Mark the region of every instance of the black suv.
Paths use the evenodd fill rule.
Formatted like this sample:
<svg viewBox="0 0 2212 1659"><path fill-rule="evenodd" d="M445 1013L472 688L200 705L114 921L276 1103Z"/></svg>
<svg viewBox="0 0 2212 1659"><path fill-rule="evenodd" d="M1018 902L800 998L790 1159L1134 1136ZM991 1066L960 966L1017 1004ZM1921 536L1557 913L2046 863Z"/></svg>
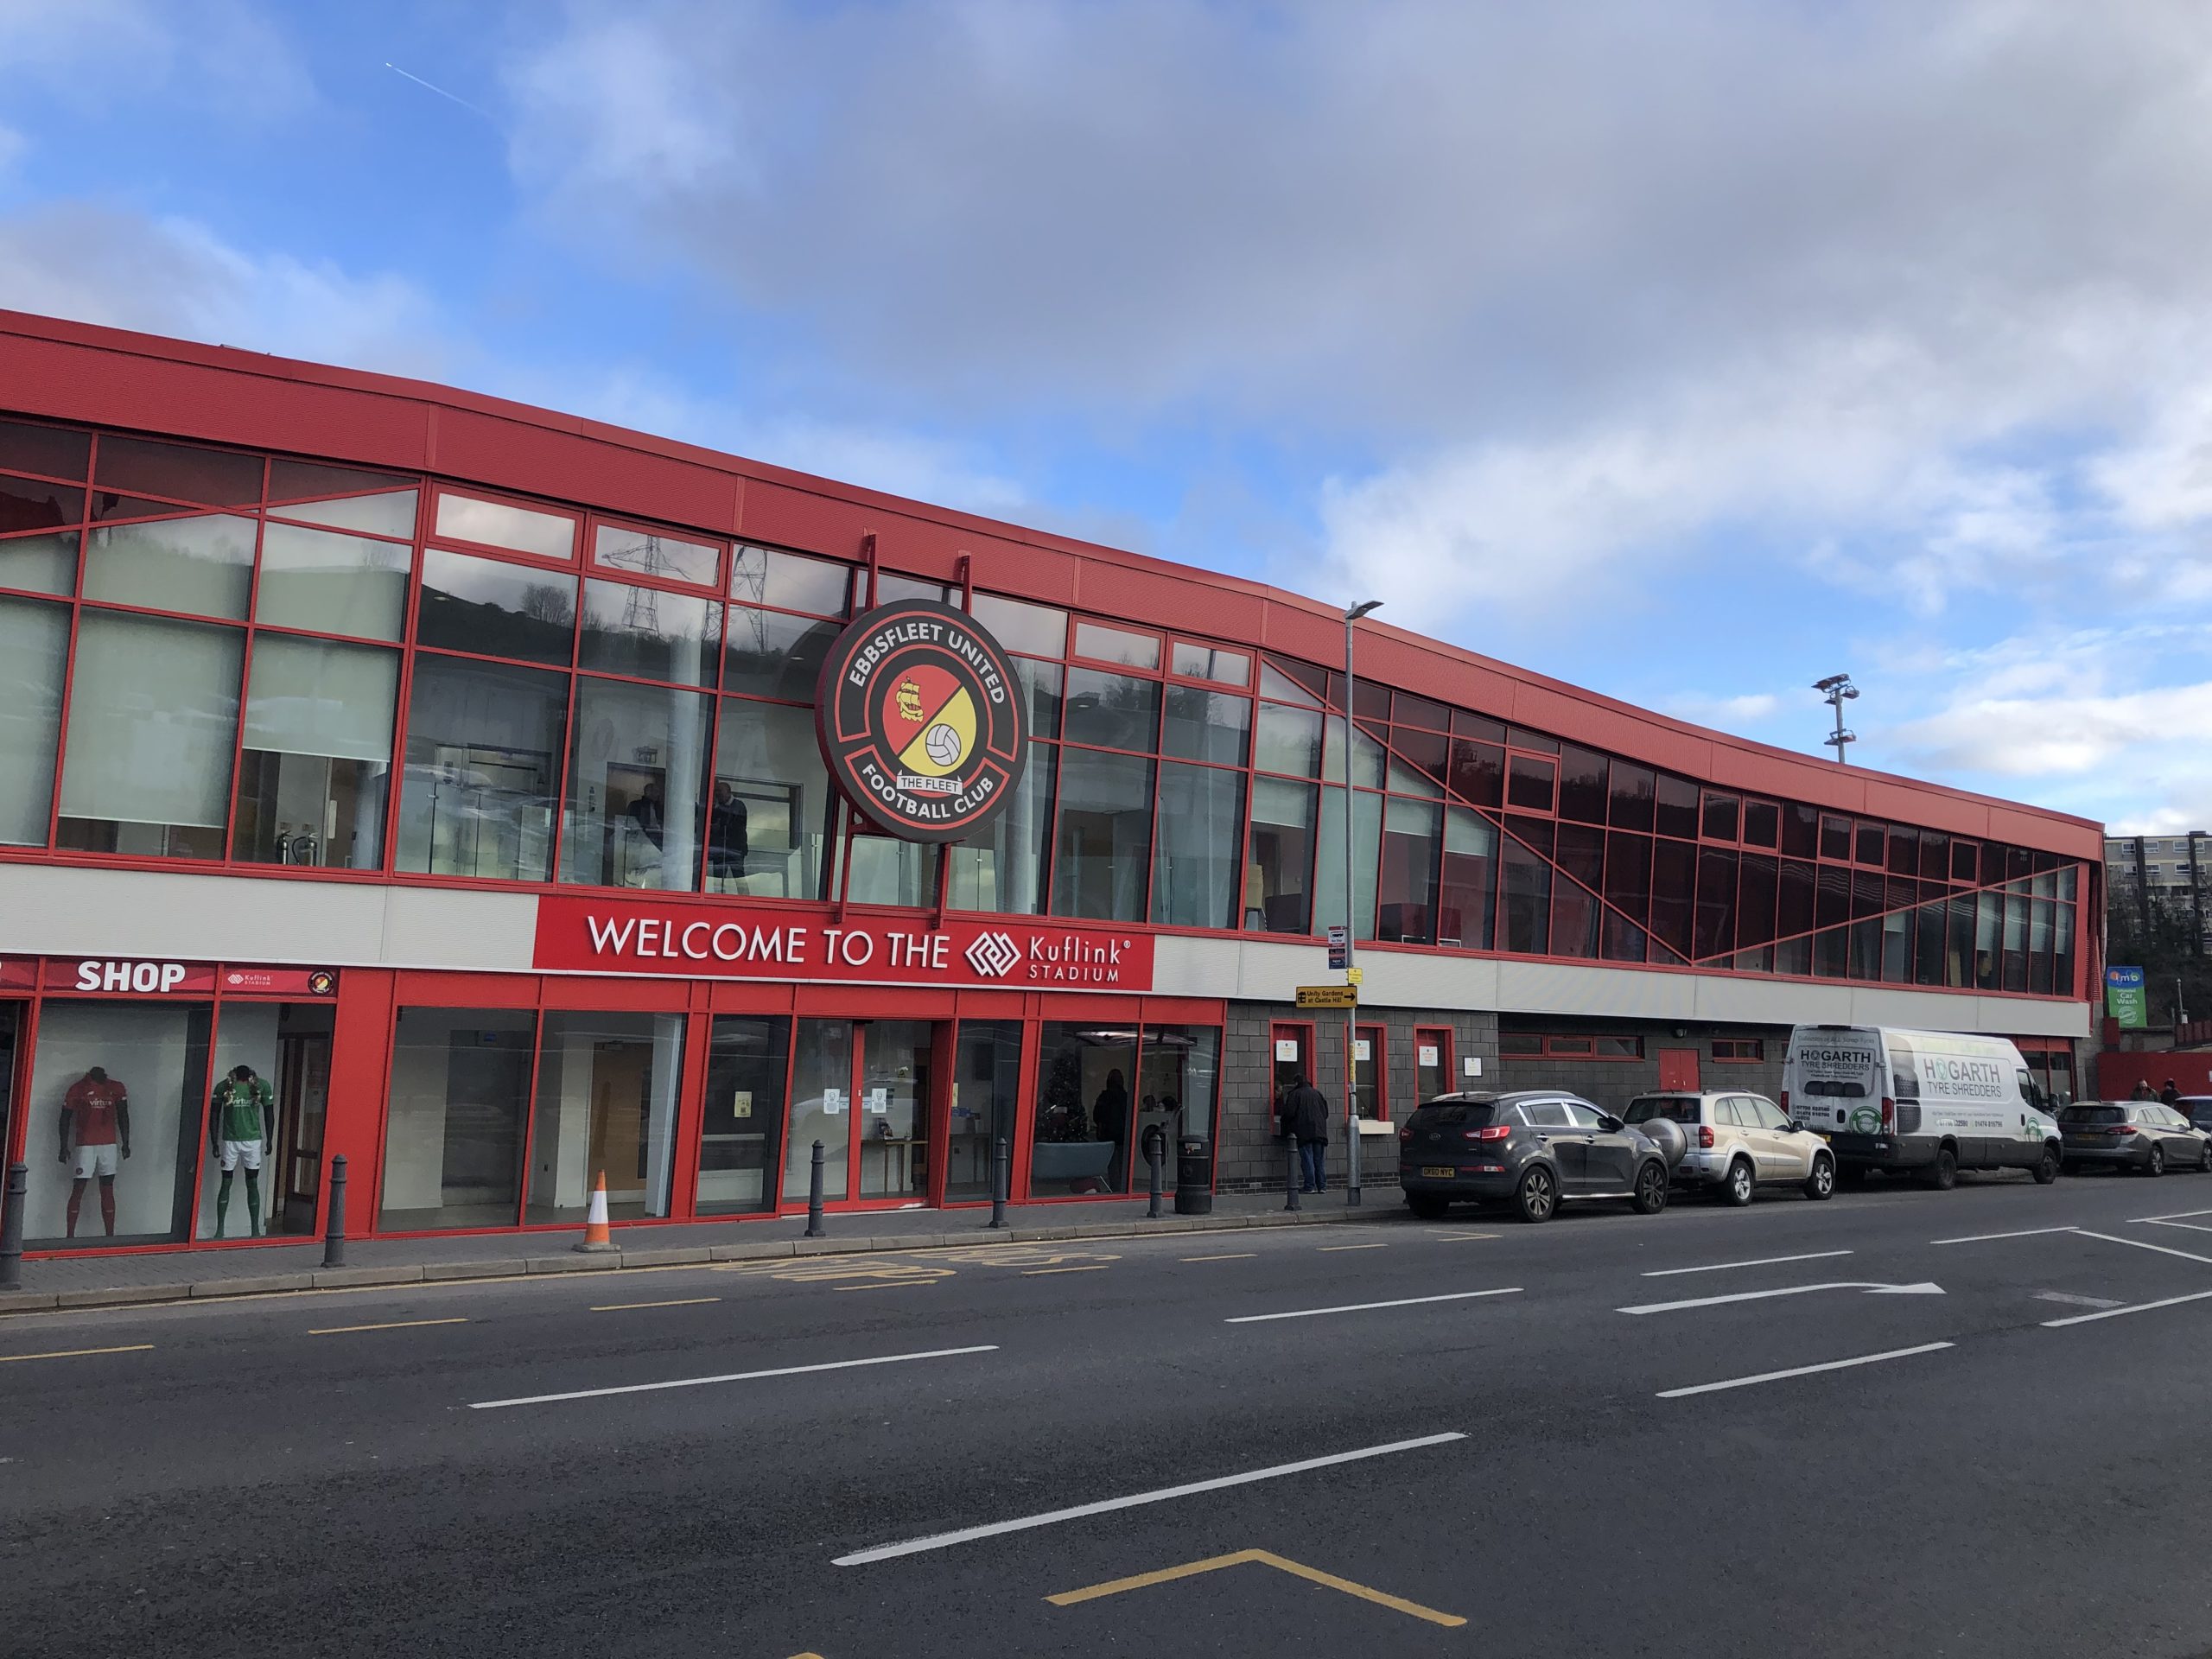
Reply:
<svg viewBox="0 0 2212 1659"><path fill-rule="evenodd" d="M1625 1198L1643 1214L1658 1213L1667 1203L1670 1175L1666 1156L1652 1141L1585 1100L1557 1090L1528 1090L1502 1094L1457 1093L1437 1096L1420 1107L1400 1129L1401 1184L1413 1213L1425 1219L1439 1218L1453 1200L1511 1199L1523 1221L1548 1221L1563 1198Z"/></svg>

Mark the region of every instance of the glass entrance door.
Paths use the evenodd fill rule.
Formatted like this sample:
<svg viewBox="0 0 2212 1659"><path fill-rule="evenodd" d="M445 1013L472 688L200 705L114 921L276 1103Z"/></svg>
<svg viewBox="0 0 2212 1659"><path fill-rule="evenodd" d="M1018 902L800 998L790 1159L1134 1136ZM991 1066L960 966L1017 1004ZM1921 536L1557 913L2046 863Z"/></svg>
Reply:
<svg viewBox="0 0 2212 1659"><path fill-rule="evenodd" d="M946 1203L988 1200L996 1141L1005 1139L1010 1157L1017 1132L1018 1101L1021 1074L1022 1024L1019 1020L963 1021L959 1027L950 1095L944 1196Z"/></svg>
<svg viewBox="0 0 2212 1659"><path fill-rule="evenodd" d="M785 1206L804 1206L809 1200L812 1147L817 1140L823 1143L824 1157L823 1197L825 1203L842 1200L848 1196L853 1115L851 1108L855 1054L855 1026L850 1020L804 1019L798 1020L794 1043L786 1161L783 1190Z"/></svg>
<svg viewBox="0 0 2212 1659"><path fill-rule="evenodd" d="M859 1198L919 1204L927 1202L930 1176L929 1154L933 1075L932 1055L938 1026L926 1020L876 1020L862 1025L856 1111L853 1120Z"/></svg>

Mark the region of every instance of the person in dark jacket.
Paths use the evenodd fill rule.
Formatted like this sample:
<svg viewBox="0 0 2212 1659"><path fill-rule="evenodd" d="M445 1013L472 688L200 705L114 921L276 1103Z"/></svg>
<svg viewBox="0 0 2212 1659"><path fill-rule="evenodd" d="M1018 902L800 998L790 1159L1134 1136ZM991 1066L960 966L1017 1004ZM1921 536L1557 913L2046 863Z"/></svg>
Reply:
<svg viewBox="0 0 2212 1659"><path fill-rule="evenodd" d="M2174 1107L2181 1096L2175 1079L2169 1077L2159 1092L2158 1099L2161 1103L2170 1108Z"/></svg>
<svg viewBox="0 0 2212 1659"><path fill-rule="evenodd" d="M1092 1106L1092 1120L1097 1137L1114 1142L1107 1183L1112 1192L1122 1192L1126 1185L1128 1132L1130 1104L1128 1091L1121 1071L1110 1070L1105 1083Z"/></svg>
<svg viewBox="0 0 2212 1659"><path fill-rule="evenodd" d="M1325 1096L1301 1072L1283 1098L1281 1116L1284 1134L1296 1141L1300 1154L1302 1192L1319 1193L1325 1190L1325 1151L1332 1109Z"/></svg>

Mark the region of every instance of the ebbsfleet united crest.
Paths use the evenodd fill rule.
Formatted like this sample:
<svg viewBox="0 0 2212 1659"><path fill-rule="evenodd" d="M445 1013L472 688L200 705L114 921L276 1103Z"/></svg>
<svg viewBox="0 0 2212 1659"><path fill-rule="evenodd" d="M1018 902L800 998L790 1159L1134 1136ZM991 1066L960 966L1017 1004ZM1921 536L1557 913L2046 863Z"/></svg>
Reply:
<svg viewBox="0 0 2212 1659"><path fill-rule="evenodd" d="M998 643L965 613L936 601L907 600L877 607L853 620L833 644L822 667L816 698L817 735L831 779L853 805L877 827L905 839L928 842L959 841L991 820L1008 802L1026 758L1027 731L1020 683Z"/></svg>

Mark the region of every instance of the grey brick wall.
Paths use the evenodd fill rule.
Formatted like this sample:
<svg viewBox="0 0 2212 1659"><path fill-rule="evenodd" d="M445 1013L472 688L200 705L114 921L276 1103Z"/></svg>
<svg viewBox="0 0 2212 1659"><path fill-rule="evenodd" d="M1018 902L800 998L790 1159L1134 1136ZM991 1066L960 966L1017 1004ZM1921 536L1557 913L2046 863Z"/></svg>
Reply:
<svg viewBox="0 0 2212 1659"><path fill-rule="evenodd" d="M1700 1086L1707 1090L1740 1090L1778 1100L1789 1027L1678 1026L1671 1022L1606 1021L1512 1016L1505 1022L1510 1030L1545 1033L1642 1038L1644 1058L1637 1060L1505 1058L1498 1064L1499 1090L1557 1089L1573 1093L1608 1110L1618 1110L1638 1095L1656 1090L1660 1084L1660 1051L1688 1050L1698 1054ZM1764 1043L1764 1058L1753 1063L1716 1061L1712 1055L1714 1039L1757 1038Z"/></svg>

